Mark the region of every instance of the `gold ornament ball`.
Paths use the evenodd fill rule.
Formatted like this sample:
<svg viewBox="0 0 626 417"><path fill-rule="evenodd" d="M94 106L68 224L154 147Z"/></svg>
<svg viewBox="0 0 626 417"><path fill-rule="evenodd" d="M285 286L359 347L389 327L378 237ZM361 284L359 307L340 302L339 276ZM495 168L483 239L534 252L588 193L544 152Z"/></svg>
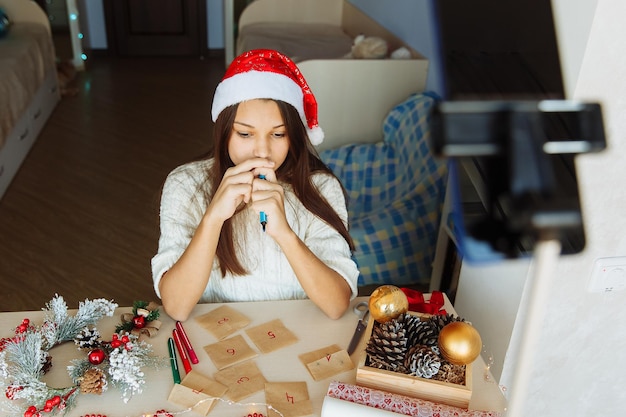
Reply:
<svg viewBox="0 0 626 417"><path fill-rule="evenodd" d="M408 311L408 300L404 292L398 287L391 285L384 285L375 289L370 296L369 301L369 310L371 317L381 324L391 320Z"/></svg>
<svg viewBox="0 0 626 417"><path fill-rule="evenodd" d="M472 363L480 354L482 347L482 341L478 332L473 326L468 323L460 321L456 321L448 324L441 329L438 338L438 343L441 354L449 363L456 365L466 365Z"/></svg>

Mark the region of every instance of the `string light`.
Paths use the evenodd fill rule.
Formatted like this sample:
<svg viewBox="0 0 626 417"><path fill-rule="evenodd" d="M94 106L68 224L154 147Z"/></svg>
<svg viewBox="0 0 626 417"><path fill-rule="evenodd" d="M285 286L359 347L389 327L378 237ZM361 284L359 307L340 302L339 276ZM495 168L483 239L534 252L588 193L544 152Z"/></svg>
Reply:
<svg viewBox="0 0 626 417"><path fill-rule="evenodd" d="M494 363L494 359L493 355L487 352L485 345L483 345L482 356L483 358L487 358L485 362L485 366L484 373L483 377L485 382L496 384L497 383L492 376L490 372L491 367ZM503 385L498 385L498 386L502 393L506 393L507 387Z"/></svg>
<svg viewBox="0 0 626 417"><path fill-rule="evenodd" d="M84 69L84 63L87 59L87 55L84 53L82 45L82 40L84 36L80 30L80 26L79 15L76 3L76 0L66 0L69 23L69 28L71 36L70 39L72 47L73 57L73 64L78 71Z"/></svg>
<svg viewBox="0 0 626 417"><path fill-rule="evenodd" d="M252 407L265 407L269 410L273 411L281 417L285 417L285 415L269 404L253 402L251 403L240 403L215 397L210 397L199 401L192 406L181 411L176 411L158 410L152 413L146 413L136 416L139 417L174 417L183 415L193 411L197 407L207 401L212 401L217 400L227 404L229 406ZM262 413L254 412L253 413L243 414L242 417L269 417ZM108 417L103 414L90 413L80 417Z"/></svg>
<svg viewBox="0 0 626 417"><path fill-rule="evenodd" d="M285 415L271 405L266 403L256 402L246 403L242 403L215 397L209 397L199 401L192 406L184 410L175 412L163 410L159 410L152 413L145 413L136 417L174 417L184 415L190 412L193 412L195 408L204 403L204 402L217 400L227 404L229 406L254 407L266 407L267 409L272 411L281 417L285 417ZM261 413L255 413L251 414L249 413L246 415L242 415L242 417L268 417ZM95 417L99 416L106 417L106 416L99 414L87 414L81 417Z"/></svg>

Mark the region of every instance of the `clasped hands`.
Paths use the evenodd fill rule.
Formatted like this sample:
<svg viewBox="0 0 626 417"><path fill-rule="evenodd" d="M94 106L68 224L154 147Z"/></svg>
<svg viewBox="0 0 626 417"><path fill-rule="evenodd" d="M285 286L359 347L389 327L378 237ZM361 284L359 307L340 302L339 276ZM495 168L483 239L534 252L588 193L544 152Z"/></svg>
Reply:
<svg viewBox="0 0 626 417"><path fill-rule="evenodd" d="M210 204L208 209L223 221L233 216L239 207L246 204L258 214L265 211L268 221L265 231L272 236L277 235L289 227L285 216L284 199L284 189L277 181L274 162L264 158L252 158L230 168L226 171ZM262 174L265 179L259 179Z"/></svg>

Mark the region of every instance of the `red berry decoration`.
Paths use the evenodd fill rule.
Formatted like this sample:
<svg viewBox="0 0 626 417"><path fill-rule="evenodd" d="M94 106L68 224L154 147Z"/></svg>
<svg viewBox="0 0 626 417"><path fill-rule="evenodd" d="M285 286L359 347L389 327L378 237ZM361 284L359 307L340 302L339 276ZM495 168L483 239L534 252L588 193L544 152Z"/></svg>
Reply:
<svg viewBox="0 0 626 417"><path fill-rule="evenodd" d="M24 318L22 322L16 329L16 334L19 333L23 333L27 331L29 329L30 321L28 318Z"/></svg>
<svg viewBox="0 0 626 417"><path fill-rule="evenodd" d="M98 365L102 363L104 361L105 357L105 352L101 349L94 349L89 353L88 358L89 362L94 365Z"/></svg>
<svg viewBox="0 0 626 417"><path fill-rule="evenodd" d="M15 394L20 391L24 389L23 388L22 386L17 386L11 385L6 388L5 394L8 399L12 400L15 398Z"/></svg>
<svg viewBox="0 0 626 417"><path fill-rule="evenodd" d="M27 408L27 409L24 413L24 417L33 417L33 416L38 414L37 412L37 408L33 405Z"/></svg>
<svg viewBox="0 0 626 417"><path fill-rule="evenodd" d="M146 321L145 317L140 315L133 317L132 321L133 323L134 328L141 329L145 327Z"/></svg>
<svg viewBox="0 0 626 417"><path fill-rule="evenodd" d="M113 334L111 343L110 344L113 349L117 348L122 345L122 342L118 339L118 335L117 334Z"/></svg>

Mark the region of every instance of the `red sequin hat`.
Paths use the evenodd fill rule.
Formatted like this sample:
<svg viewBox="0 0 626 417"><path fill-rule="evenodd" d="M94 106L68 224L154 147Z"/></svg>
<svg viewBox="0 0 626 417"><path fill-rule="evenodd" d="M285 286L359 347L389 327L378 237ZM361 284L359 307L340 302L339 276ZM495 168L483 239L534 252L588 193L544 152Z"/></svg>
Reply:
<svg viewBox="0 0 626 417"><path fill-rule="evenodd" d="M271 99L283 101L292 105L298 112L303 122L307 128L309 139L313 145L319 145L324 140L324 133L318 124L317 103L311 90L299 69L291 59L278 51L265 49L258 49L246 52L237 57L228 68L214 95L212 110L212 120L215 121L221 112L227 107L247 100L260 99Z"/></svg>

